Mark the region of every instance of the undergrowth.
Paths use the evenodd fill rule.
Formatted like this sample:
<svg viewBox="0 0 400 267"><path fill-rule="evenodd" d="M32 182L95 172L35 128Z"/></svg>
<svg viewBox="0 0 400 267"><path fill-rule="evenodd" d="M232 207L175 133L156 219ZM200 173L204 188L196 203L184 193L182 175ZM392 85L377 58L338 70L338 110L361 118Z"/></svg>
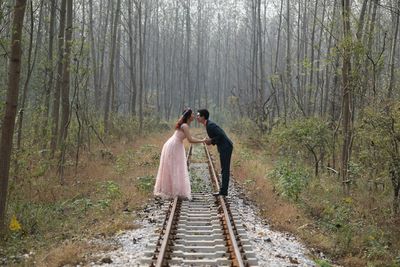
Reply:
<svg viewBox="0 0 400 267"><path fill-rule="evenodd" d="M118 131L114 130L110 136L103 138L104 144L93 135L90 145L84 143L81 147L77 169L75 171L75 148L73 138L75 130L74 125L71 126L68 154L65 166L65 183L61 186L57 170L57 160L49 158L48 150L40 150L41 142L24 149L18 153L18 160L14 159L15 164L12 170L9 191L7 220L9 224L9 232L0 242L0 265L25 264L43 266L57 266L61 264L72 264L84 261L81 257L84 249L99 249L88 246L84 240L98 235L105 236L111 235L119 231L135 227L132 223L134 214L132 212L140 207L150 196L154 185L154 179L159 161L160 150L165 139L166 125L155 120L146 122L144 132L145 136L139 136L134 121L113 121L122 124ZM75 256L63 257L64 249L56 250L64 246ZM150 129L157 129L157 135L150 134ZM103 133L100 126L98 133Z"/></svg>
<svg viewBox="0 0 400 267"><path fill-rule="evenodd" d="M333 172L328 158L332 150L329 129L316 131L308 131L303 127L314 127L312 123L303 122L286 127L300 127L299 131L295 129L290 130L277 127L270 133L263 134L257 131L246 131L243 126L252 122L235 121L231 132L236 134L233 167L236 178L244 187L252 199L257 202L267 220L276 228L294 233L310 245L318 250L322 251L335 261L344 266L400 266L400 231L398 227L400 218L392 213L392 192L390 179L382 178L386 164L380 162L381 169L377 171L364 163L379 165L379 163L366 160L370 155L361 147L357 147L361 160L354 154L350 163L349 177L353 181L351 195L344 194L339 176ZM327 261L316 258L318 266L330 266ZM320 136L323 131L325 138L313 138L313 133ZM293 139L293 134L300 137Z"/></svg>

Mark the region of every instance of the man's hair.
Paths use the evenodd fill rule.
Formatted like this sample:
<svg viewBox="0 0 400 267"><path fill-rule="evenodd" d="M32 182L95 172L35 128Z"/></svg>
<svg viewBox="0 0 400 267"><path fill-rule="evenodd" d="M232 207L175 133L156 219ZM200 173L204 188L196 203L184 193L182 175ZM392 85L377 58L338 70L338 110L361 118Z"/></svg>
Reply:
<svg viewBox="0 0 400 267"><path fill-rule="evenodd" d="M200 116L205 118L207 121L209 118L209 111L206 109L199 109L198 112Z"/></svg>

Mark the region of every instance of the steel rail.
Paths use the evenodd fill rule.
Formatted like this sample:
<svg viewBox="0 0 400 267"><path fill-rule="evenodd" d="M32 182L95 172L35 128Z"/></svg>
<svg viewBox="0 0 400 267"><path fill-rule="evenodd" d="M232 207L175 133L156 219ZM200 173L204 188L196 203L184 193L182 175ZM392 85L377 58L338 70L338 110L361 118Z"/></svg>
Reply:
<svg viewBox="0 0 400 267"><path fill-rule="evenodd" d="M170 212L169 215L168 221L165 232L164 233L163 239L160 250L158 254L157 259L155 266L156 267L162 267L167 253L168 244L170 235L171 235L173 222L175 218L179 199L178 197L175 197L173 201L172 207ZM191 145L187 154L186 161L187 159L187 165L189 168L191 153L192 155L192 145Z"/></svg>
<svg viewBox="0 0 400 267"><path fill-rule="evenodd" d="M168 223L164 234L164 238L157 258L156 267L162 267L164 262L167 250L169 239L171 233L174 217L175 219L175 213L177 209L178 201L178 197L175 197L171 211L169 215Z"/></svg>
<svg viewBox="0 0 400 267"><path fill-rule="evenodd" d="M226 207L226 204L224 199L222 196L218 196L223 212L224 218L226 225L225 225L228 231L231 244L230 244L233 248L232 254L231 252L232 259L236 265L234 266L245 267L239 247L237 243L236 237L233 230L232 225L228 211ZM213 178L218 191L220 189L218 180L208 148L204 145L208 160L209 161L210 171Z"/></svg>

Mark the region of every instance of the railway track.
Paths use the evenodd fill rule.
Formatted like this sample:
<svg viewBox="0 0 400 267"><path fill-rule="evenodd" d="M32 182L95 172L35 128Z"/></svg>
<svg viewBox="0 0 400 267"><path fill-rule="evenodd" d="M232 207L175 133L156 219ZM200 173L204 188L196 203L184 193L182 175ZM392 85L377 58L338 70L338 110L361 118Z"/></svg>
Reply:
<svg viewBox="0 0 400 267"><path fill-rule="evenodd" d="M154 245L149 245L147 251L141 261L143 266L229 266L258 266L256 256L252 249L239 215L234 208L234 203L229 203L229 197L225 198L221 196L215 197L210 193L219 190L218 178L209 152L206 146L197 146L195 148L190 147L187 160L191 175L192 191L192 200L181 200L176 198L170 203L159 235L155 237ZM191 164L193 152L198 157Z"/></svg>

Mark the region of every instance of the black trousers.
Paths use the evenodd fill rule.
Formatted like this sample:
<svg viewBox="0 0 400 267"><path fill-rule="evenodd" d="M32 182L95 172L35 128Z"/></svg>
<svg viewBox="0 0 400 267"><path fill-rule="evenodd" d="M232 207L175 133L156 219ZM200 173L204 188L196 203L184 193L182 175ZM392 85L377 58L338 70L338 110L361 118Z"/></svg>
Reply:
<svg viewBox="0 0 400 267"><path fill-rule="evenodd" d="M229 147L219 152L220 156L221 169L222 183L219 194L227 195L228 191L229 182L230 176L230 171L231 157L233 149L233 147Z"/></svg>

